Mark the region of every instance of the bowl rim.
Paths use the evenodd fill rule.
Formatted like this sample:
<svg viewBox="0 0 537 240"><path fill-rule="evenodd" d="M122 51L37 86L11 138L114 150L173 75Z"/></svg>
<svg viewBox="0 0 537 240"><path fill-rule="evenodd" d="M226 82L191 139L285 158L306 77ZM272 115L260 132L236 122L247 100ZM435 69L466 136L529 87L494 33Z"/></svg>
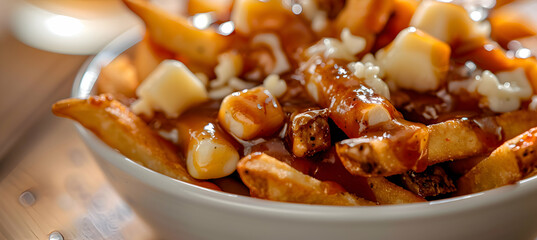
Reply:
<svg viewBox="0 0 537 240"><path fill-rule="evenodd" d="M75 123L77 130L89 147L99 156L136 179L149 186L176 197L181 200L194 204L201 204L207 207L215 207L229 211L235 214L261 214L266 217L290 220L311 221L309 222L322 221L349 222L366 221L370 222L403 219L412 219L443 216L457 214L470 210L483 209L498 206L526 196L537 191L537 175L517 182L513 184L482 192L456 197L420 203L374 206L349 207L338 206L312 205L272 201L211 190L171 178L146 168L125 157L107 145L92 133L77 123ZM94 57L90 58L83 64L75 78L71 94L75 98L88 98L102 66L106 65L114 58L140 41L143 35L143 30L138 26L125 32L115 39Z"/></svg>

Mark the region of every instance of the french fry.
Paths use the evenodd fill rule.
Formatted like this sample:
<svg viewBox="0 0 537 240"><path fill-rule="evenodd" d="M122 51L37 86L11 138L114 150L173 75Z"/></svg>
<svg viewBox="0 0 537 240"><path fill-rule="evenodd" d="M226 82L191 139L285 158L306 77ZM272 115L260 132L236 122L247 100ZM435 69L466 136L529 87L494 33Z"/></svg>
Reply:
<svg viewBox="0 0 537 240"><path fill-rule="evenodd" d="M536 154L537 148L537 128L533 128L506 142L495 150L489 157L483 160L457 181L458 189L457 194L461 195L479 192L495 188L514 183L519 180L533 173L537 164L537 158Z"/></svg>
<svg viewBox="0 0 537 240"><path fill-rule="evenodd" d="M250 189L251 196L265 199L288 202L312 204L353 206L360 205L375 205L375 203L369 201L355 196L342 190L342 188L328 182L322 182L307 175L301 173L290 166L274 158L262 153L253 153L240 160L237 169L242 180Z"/></svg>
<svg viewBox="0 0 537 240"><path fill-rule="evenodd" d="M102 68L100 74L99 79L96 84L98 92L103 93L107 93L115 95L119 94L128 97L134 97L136 89L139 84L136 68L131 61L128 56L124 55L120 55L107 65Z"/></svg>
<svg viewBox="0 0 537 240"><path fill-rule="evenodd" d="M526 37L537 35L537 28L535 28L530 19L525 18L523 14L521 14L517 11L506 9L499 10L492 11L492 12L489 18L489 21L491 25L491 38L500 44L504 49L508 49L508 43L513 40Z"/></svg>
<svg viewBox="0 0 537 240"><path fill-rule="evenodd" d="M351 0L346 1L345 5L335 20L335 25L339 32L345 28L348 28L353 35L364 37L367 41L365 52L367 52L373 47L375 36L378 33L384 28L393 10L394 0Z"/></svg>
<svg viewBox="0 0 537 240"><path fill-rule="evenodd" d="M430 134L428 153L429 165L449 160L461 159L481 154L486 154L491 151L503 141L510 139L524 132L533 127L537 126L537 112L524 110L520 110L502 114L497 116L484 117L477 120L465 119L454 120L428 126Z"/></svg>
<svg viewBox="0 0 537 240"><path fill-rule="evenodd" d="M134 55L134 64L137 71L137 74L140 82L146 79L147 76L163 61L167 59L173 59L174 57L172 53L162 48L160 48L154 44L150 38L150 36L146 33L141 41L136 45Z"/></svg>
<svg viewBox="0 0 537 240"><path fill-rule="evenodd" d="M163 47L177 54L188 58L198 62L204 62L208 65L216 65L217 60L217 56L228 44L228 38L220 35L212 29L199 30L190 24L187 19L182 17L171 14L146 1L140 0L123 0L127 7L140 17L144 22L146 26L146 30L149 34L154 42Z"/></svg>
<svg viewBox="0 0 537 240"><path fill-rule="evenodd" d="M72 119L78 122L91 131L109 146L116 149L122 154L132 160L152 170L173 178L186 182L213 189L218 189L218 187L211 183L196 180L189 175L186 170L184 161L178 156L175 147L160 137L137 116L133 113L125 106L107 95L100 95L98 96L93 96L87 99L70 99L62 100L54 104L52 108L53 113L58 116Z"/></svg>
<svg viewBox="0 0 537 240"><path fill-rule="evenodd" d="M375 196L377 201L381 204L399 204L408 203L423 202L427 201L424 198L420 197L413 193L404 189L389 181L383 177L372 177L367 179L369 185Z"/></svg>
<svg viewBox="0 0 537 240"><path fill-rule="evenodd" d="M411 19L416 9L420 2L419 0L394 0L393 13L390 17L385 26L383 30L379 33L375 42L374 51L382 48L389 44L396 37L399 32L408 27Z"/></svg>
<svg viewBox="0 0 537 240"><path fill-rule="evenodd" d="M502 143L502 139L509 139L537 125L537 112L521 110L507 113L497 116L485 117L478 119L462 119L452 120L428 126L429 138L427 149L428 154L427 159L429 165L451 160L461 159L482 154L486 154ZM402 173L410 169L403 164L403 159L394 152L390 138L363 138L348 139L336 144L338 154L343 164L349 172L356 175L367 176L388 176Z"/></svg>

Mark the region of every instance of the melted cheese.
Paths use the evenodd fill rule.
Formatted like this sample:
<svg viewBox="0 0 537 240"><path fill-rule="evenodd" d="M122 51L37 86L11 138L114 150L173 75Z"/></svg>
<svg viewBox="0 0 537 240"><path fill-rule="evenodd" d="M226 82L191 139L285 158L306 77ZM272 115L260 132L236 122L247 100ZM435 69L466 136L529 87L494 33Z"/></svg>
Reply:
<svg viewBox="0 0 537 240"><path fill-rule="evenodd" d="M340 40L333 38L323 38L317 43L306 50L306 54L310 56L320 54L327 58L334 58L346 60L351 61L355 61L356 59L355 55L361 52L365 49L366 44L366 40L359 36L355 36L351 34L349 29L344 28L341 33Z"/></svg>
<svg viewBox="0 0 537 240"><path fill-rule="evenodd" d="M529 99L533 93L532 88L526 77L523 68L519 68L510 72L500 72L495 75L489 71L484 71L482 75L476 79L475 84L470 88L474 88L477 92L485 97L490 109L495 112L508 112L516 110L520 108L521 100L525 100Z"/></svg>

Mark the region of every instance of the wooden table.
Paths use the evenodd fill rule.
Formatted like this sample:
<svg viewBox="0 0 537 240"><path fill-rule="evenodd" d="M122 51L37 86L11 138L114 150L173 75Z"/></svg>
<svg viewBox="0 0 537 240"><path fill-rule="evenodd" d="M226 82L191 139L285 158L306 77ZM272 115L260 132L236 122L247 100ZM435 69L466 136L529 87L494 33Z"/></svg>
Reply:
<svg viewBox="0 0 537 240"><path fill-rule="evenodd" d="M74 77L78 69L88 56L65 55L46 52L29 47L19 42L4 29L0 28L0 87L0 239L57 239L58 233L66 239L154 239L152 231L122 200L107 182L92 156L76 132L72 122L53 116L50 110L51 104L57 100L68 97Z"/></svg>

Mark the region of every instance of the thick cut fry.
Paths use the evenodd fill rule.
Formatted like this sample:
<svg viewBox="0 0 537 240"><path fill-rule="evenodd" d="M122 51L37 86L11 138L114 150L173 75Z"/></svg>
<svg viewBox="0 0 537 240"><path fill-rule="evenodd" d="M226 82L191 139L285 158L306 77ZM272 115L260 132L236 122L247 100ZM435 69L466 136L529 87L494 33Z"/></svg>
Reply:
<svg viewBox="0 0 537 240"><path fill-rule="evenodd" d="M406 203L425 202L426 200L418 196L413 193L402 188L382 177L372 177L367 179L368 183L375 195L377 201L381 204L401 204Z"/></svg>
<svg viewBox="0 0 537 240"><path fill-rule="evenodd" d="M343 8L335 20L336 27L340 33L344 28L348 28L353 35L364 37L367 42L365 52L368 52L372 47L374 43L375 35L381 31L385 26L393 10L394 0L348 0Z"/></svg>
<svg viewBox="0 0 537 240"><path fill-rule="evenodd" d="M474 193L483 191L514 183L532 173L537 165L537 128L532 128L524 133L506 142L495 150L489 157L483 160L458 180L458 195Z"/></svg>
<svg viewBox="0 0 537 240"><path fill-rule="evenodd" d="M125 55L120 55L107 65L101 69L101 73L97 82L97 86L98 92L103 93L107 93L111 94L116 95L120 94L126 97L134 97L136 89L139 84L139 82L136 69L129 58Z"/></svg>
<svg viewBox="0 0 537 240"><path fill-rule="evenodd" d="M189 59L200 62L204 62L208 65L215 65L217 61L217 55L228 45L228 39L211 29L200 30L189 24L188 20L182 17L170 14L146 1L140 0L124 0L125 5L139 16L145 23L147 31L155 43L181 56L185 56Z"/></svg>
<svg viewBox="0 0 537 240"><path fill-rule="evenodd" d="M397 36L399 32L408 27L411 19L416 9L420 2L419 0L395 0L393 9L394 9L393 13L387 22L385 27L379 34L375 42L374 51L384 47L390 43Z"/></svg>
<svg viewBox="0 0 537 240"><path fill-rule="evenodd" d="M537 125L537 112L521 110L502 114L494 117L486 117L475 120L466 119L454 120L428 126L430 133L429 149L428 153L429 165L449 160L461 159L481 154L487 154L504 141L512 138Z"/></svg>
<svg viewBox="0 0 537 240"><path fill-rule="evenodd" d="M496 116L486 117L478 119L464 119L452 120L428 126L429 136L427 161L429 165L450 160L455 160L488 153L501 144L505 139L509 139L537 125L537 112L531 111L516 111ZM336 144L338 154L343 164L351 174L366 176L389 176L409 170L403 163L405 155L398 154L390 147L392 139L388 138L375 138L361 137L363 138L348 139Z"/></svg>
<svg viewBox="0 0 537 240"><path fill-rule="evenodd" d="M152 170L176 179L186 182L214 189L219 189L214 184L196 180L189 175L184 166L184 161L177 155L177 151L172 145L161 138L152 130L137 116L126 107L117 101L106 95L94 96L87 99L70 99L62 100L54 104L52 108L53 113L58 116L72 119L78 122L91 131L107 144L116 149L125 156L134 161Z"/></svg>
<svg viewBox="0 0 537 240"><path fill-rule="evenodd" d="M173 59L174 57L172 53L160 47L153 43L148 34L146 33L141 41L136 45L134 55L134 64L137 71L137 74L140 82L144 80L160 63L166 59Z"/></svg>
<svg viewBox="0 0 537 240"><path fill-rule="evenodd" d="M508 43L513 40L526 37L537 35L537 30L531 22L531 20L524 17L524 15L517 11L508 8L504 9L493 11L489 19L491 26L491 39L499 43L503 48L508 49Z"/></svg>
<svg viewBox="0 0 537 240"><path fill-rule="evenodd" d="M213 15L217 20L226 21L229 17L232 5L234 1L232 0L189 0L187 6L187 11L190 16L200 13L209 13Z"/></svg>
<svg viewBox="0 0 537 240"><path fill-rule="evenodd" d="M353 206L358 205L375 205L375 203L369 201L355 196L347 192L343 191L341 187L330 182L322 182L300 172L288 165L274 158L262 153L253 153L240 160L237 170L242 180L250 189L251 196L265 199L288 202L312 204Z"/></svg>

